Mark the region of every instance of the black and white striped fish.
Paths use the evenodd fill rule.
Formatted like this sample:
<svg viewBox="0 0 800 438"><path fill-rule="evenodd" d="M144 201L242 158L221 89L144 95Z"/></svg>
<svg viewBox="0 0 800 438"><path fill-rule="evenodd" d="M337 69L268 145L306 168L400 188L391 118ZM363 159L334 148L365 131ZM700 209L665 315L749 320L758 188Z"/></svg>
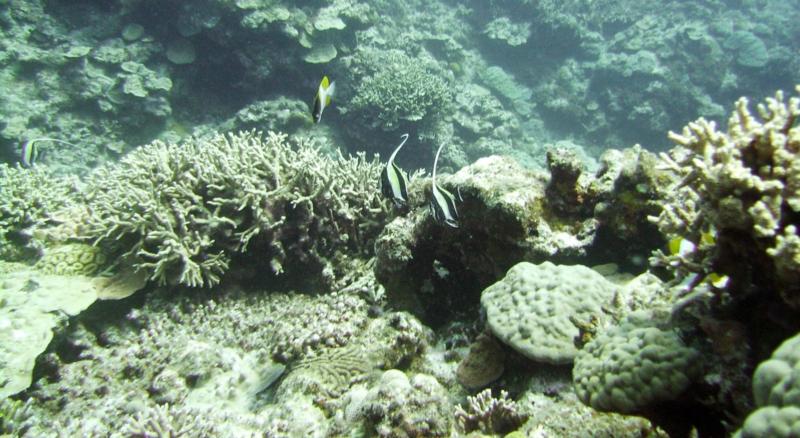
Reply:
<svg viewBox="0 0 800 438"><path fill-rule="evenodd" d="M59 143L75 147L78 147L71 143L59 139L43 137L39 137L23 141L21 151L21 162L24 167L29 167L34 166L41 153L37 143L44 142L52 142Z"/></svg>
<svg viewBox="0 0 800 438"><path fill-rule="evenodd" d="M312 110L312 115L314 123L319 123L321 119L324 109L331 104L331 101L335 91L335 82L329 82L328 76L324 76L319 86L318 91L315 97Z"/></svg>
<svg viewBox="0 0 800 438"><path fill-rule="evenodd" d="M436 183L436 172L439 156L444 144L438 148L435 158L432 177L432 196L429 204L431 213L436 221L441 224L445 224L455 228L459 228L459 216L457 210L454 195L445 189L438 187Z"/></svg>
<svg viewBox="0 0 800 438"><path fill-rule="evenodd" d="M37 145L37 139L29 140L22 143L21 154L21 162L24 167L32 167L35 163L38 158L39 154L39 149Z"/></svg>
<svg viewBox="0 0 800 438"><path fill-rule="evenodd" d="M394 161L397 154L407 140L409 136L408 134L403 134L401 143L395 148L381 174L381 188L383 195L393 200L396 206L400 207L406 204L408 199L407 186L408 188L408 178L406 173L396 165Z"/></svg>

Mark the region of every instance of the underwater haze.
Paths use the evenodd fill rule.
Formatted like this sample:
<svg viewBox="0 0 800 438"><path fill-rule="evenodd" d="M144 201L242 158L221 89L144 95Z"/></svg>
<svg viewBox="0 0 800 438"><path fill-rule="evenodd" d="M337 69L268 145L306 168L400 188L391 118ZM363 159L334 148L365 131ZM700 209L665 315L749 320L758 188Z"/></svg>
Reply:
<svg viewBox="0 0 800 438"><path fill-rule="evenodd" d="M0 0L0 436L30 437L800 437L800 215L800 1L512 0L480 1L314 0Z"/></svg>

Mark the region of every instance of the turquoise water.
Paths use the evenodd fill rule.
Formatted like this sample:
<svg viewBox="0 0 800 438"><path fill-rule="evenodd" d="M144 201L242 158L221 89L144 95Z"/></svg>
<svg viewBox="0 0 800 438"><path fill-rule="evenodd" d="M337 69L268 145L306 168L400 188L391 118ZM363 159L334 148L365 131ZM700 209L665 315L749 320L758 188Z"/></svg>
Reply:
<svg viewBox="0 0 800 438"><path fill-rule="evenodd" d="M791 436L798 407L791 394L794 342L789 340L754 380L753 371L800 328L796 283L800 278L800 186L798 109L800 6L798 1L360 1L202 0L185 2L0 0L0 398L0 433L15 436L610 436L726 436Z"/></svg>

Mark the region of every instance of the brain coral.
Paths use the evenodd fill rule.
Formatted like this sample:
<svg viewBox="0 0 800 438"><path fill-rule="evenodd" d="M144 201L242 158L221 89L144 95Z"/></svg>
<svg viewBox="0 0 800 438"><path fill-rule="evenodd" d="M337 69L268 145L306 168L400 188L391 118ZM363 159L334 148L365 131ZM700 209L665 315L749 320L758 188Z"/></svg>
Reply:
<svg viewBox="0 0 800 438"><path fill-rule="evenodd" d="M689 385L692 378L698 371L696 363L699 353L683 343L675 331L662 329L652 326L651 315L646 312L635 312L627 316L619 326L613 326L593 339L577 354L573 371L573 379L576 393L583 402L599 410L626 413L636 412L655 402L671 400L681 394Z"/></svg>
<svg viewBox="0 0 800 438"><path fill-rule="evenodd" d="M601 306L610 301L615 291L615 286L596 272L584 266L558 266L546 261L539 265L523 262L511 268L504 279L485 289L481 296L481 303L486 312L489 326L495 336L525 356L535 361L557 364L570 363L574 358L577 351L572 341L580 332L570 321L570 317L586 320L603 313Z"/></svg>
<svg viewBox="0 0 800 438"><path fill-rule="evenodd" d="M42 257L36 264L36 268L43 273L62 275L92 275L105 265L106 259L100 248L86 244L76 243L69 243L56 246L47 250Z"/></svg>

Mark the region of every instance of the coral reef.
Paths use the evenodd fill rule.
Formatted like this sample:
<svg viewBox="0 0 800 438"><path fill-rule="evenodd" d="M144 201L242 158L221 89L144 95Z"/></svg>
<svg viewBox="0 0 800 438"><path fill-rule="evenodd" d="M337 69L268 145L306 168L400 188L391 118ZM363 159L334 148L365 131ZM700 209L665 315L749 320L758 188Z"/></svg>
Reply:
<svg viewBox="0 0 800 438"><path fill-rule="evenodd" d="M423 192L429 180L416 178L409 183L409 214L396 218L386 226L376 241L375 277L386 288L387 298L432 323L431 315L440 321L445 315L468 311L482 290L502 277L508 269L520 261L592 264L592 260L616 262L632 270L643 270L647 254L664 242L647 219L647 214L655 211L660 195L655 189L659 182L652 156L638 149L610 152L595 176L578 170L583 168L574 156L557 150L551 154L552 174L527 170L508 157L493 156L484 158L450 176L442 177L444 186L463 197L459 210L462 224L458 230L440 230L421 207Z"/></svg>
<svg viewBox="0 0 800 438"><path fill-rule="evenodd" d="M33 400L34 420L28 422L33 434L45 435L58 428L67 435L106 434L114 430L207 430L230 430L236 436L246 436L260 430L281 435L328 429L324 413L340 415L346 394L352 385L371 384L378 366L390 369L412 360L422 352L430 334L409 315L390 313L368 320L365 303L355 296L333 294L311 297L300 294L276 294L229 292L204 296L204 292L180 293L157 291L148 296L142 309L132 309L122 321L107 322L98 330L85 323L75 324L55 351L42 360L57 373L38 381L28 394ZM288 333L294 334L300 352L284 365L271 360L274 351L280 351ZM318 342L352 329L351 320L368 322L339 345ZM100 424L80 412L101 412L109 419Z"/></svg>
<svg viewBox="0 0 800 438"><path fill-rule="evenodd" d="M162 283L207 286L218 283L236 253L258 249L274 274L284 273L284 265L292 273L313 281L309 273L316 271L316 279L322 286L331 284L340 273L334 265L337 252L355 256L370 251L371 241L380 229L387 210L376 188L380 167L378 163L366 161L363 156L351 158L325 156L301 141L295 148L284 135L271 133L264 139L252 131L238 134L190 141L182 145L155 142L128 155L117 164L100 168L91 175L86 192L90 215L87 237L131 256L133 267L147 271L150 279Z"/></svg>
<svg viewBox="0 0 800 438"><path fill-rule="evenodd" d="M58 138L80 146L74 148L58 147L48 148L47 162L59 173L85 172L94 165L127 149L134 144L152 139L164 125L172 112L169 94L172 84L168 70L156 66L161 47L147 29L137 38L123 38L119 33L124 15L131 11L130 5L108 10L87 6L81 14L70 14L59 6L50 7L39 1L20 1L14 0L3 14L3 39L9 43L2 46L2 73L0 79L8 92L3 95L3 118L8 121L0 132L0 138L7 142L16 143L26 138L44 136Z"/></svg>
<svg viewBox="0 0 800 438"><path fill-rule="evenodd" d="M530 35L530 23L517 23L513 22L507 17L500 17L493 20L486 25L484 32L488 37L496 40L500 40L504 41L511 46L518 46L526 43Z"/></svg>
<svg viewBox="0 0 800 438"><path fill-rule="evenodd" d="M22 391L30 386L36 358L48 347L56 329L65 324L70 316L75 316L97 300L97 293L88 277L47 275L16 265L13 271L0 274L2 285L0 289L0 362L2 366L0 374L0 398L4 398Z"/></svg>
<svg viewBox="0 0 800 438"><path fill-rule="evenodd" d="M30 402L23 402L5 398L0 401L0 433L7 434L14 436L24 436L28 428L28 421L31 415L30 408Z"/></svg>
<svg viewBox="0 0 800 438"><path fill-rule="evenodd" d="M0 163L0 185L3 195L0 204L0 259L8 261L31 261L37 259L44 246L44 242L35 238L36 231L54 224L53 215L76 202L80 198L75 178L55 176L49 169L38 166L28 169L13 167Z"/></svg>
<svg viewBox="0 0 800 438"><path fill-rule="evenodd" d="M797 49L800 12L786 2L699 2L536 0L368 2L364 1L200 0L193 2L0 0L0 157L11 163L24 139L51 136L75 146L41 143L44 156L32 169L0 165L0 434L39 436L485 436L666 436L657 424L676 436L717 436L741 427L739 436L791 436L798 411L794 403L796 338L789 339L754 373L755 412L748 391L753 366L798 329L800 265L800 127L800 97L776 93L751 114L746 99L739 100L725 129L712 123L743 90L754 96L800 82ZM430 166L431 151L445 143L440 184L459 197L460 229L438 226L426 208L431 179L414 172L407 206L396 208L379 196L377 158L406 131L411 141L397 162L406 169ZM323 74L337 81L337 97L322 124L311 123L308 105ZM667 128L703 116L669 138L679 146L658 158L638 145L621 151L607 148L640 142L655 151L663 148ZM656 254L647 273L647 255L668 242L685 242L686 251ZM360 154L346 158L337 146Z"/></svg>
<svg viewBox="0 0 800 438"><path fill-rule="evenodd" d="M603 309L611 302L616 292L616 287L596 272L583 266L557 266L547 262L537 265L521 262L510 269L502 280L487 288L481 293L481 304L486 313L488 325L499 339L533 361L556 364L571 363L577 352L572 340L578 335L578 331L569 318L587 319L592 316L605 317Z"/></svg>
<svg viewBox="0 0 800 438"><path fill-rule="evenodd" d="M780 293L785 302L794 307L800 307L795 286L800 278L800 239L797 234L797 214L800 210L800 168L796 153L800 147L800 128L794 125L800 111L800 97L793 97L786 101L781 91L758 106L758 116L749 112L747 99L742 98L737 102L726 131L718 131L715 123L701 118L685 127L681 133L670 133L670 138L678 144L669 154L661 154L662 165L679 176L677 183L666 189L668 198L660 215L653 219L666 236L681 236L699 244L689 255L660 255L655 262L677 269L679 277L694 273L705 275L717 271L731 276L734 290L741 290L752 284ZM703 232L712 232L715 238L712 244L700 244Z"/></svg>
<svg viewBox="0 0 800 438"><path fill-rule="evenodd" d="M353 406L348 409L357 410L367 424L365 428L368 434L380 437L449 437L453 419L448 413L449 405L447 393L435 378L420 373L409 377L401 371L389 369L383 373L375 387L365 394L359 406Z"/></svg>
<svg viewBox="0 0 800 438"><path fill-rule="evenodd" d="M698 377L700 369L698 360L700 353L692 347L685 345L676 331L660 328L654 323L652 314L648 312L633 312L618 324L602 332L577 353L573 373L576 393L583 402L599 410L626 413L639 412L660 402L675 399L688 388L692 380Z"/></svg>
<svg viewBox="0 0 800 438"><path fill-rule="evenodd" d="M362 126L375 130L392 131L403 130L411 126L421 129L430 128L448 112L453 96L448 80L436 63L425 58L415 59L400 51L380 51L369 50L356 52L354 71L363 71L363 76L355 87L353 97L347 108L347 113L360 120Z"/></svg>
<svg viewBox="0 0 800 438"><path fill-rule="evenodd" d="M553 396L546 390L532 388L516 399L517 408L529 418L518 431L506 436L546 437L553 436L575 438L588 436L611 437L641 437L666 438L672 436L642 417L600 412L584 405L574 397L571 391L567 390L561 395Z"/></svg>
<svg viewBox="0 0 800 438"><path fill-rule="evenodd" d="M761 363L756 370L753 377L753 393L757 407L747 418L741 428L734 436L740 438L745 438L766 436L779 437L788 437L797 434L797 425L800 420L800 408L796 395L800 382L798 374L798 363L800 359L800 336L796 335L785 341L777 348L769 359Z"/></svg>
<svg viewBox="0 0 800 438"><path fill-rule="evenodd" d="M456 421L462 432L469 433L478 430L485 434L507 434L519 428L527 419L527 415L519 412L515 402L508 398L508 393L501 391L498 399L491 396L491 389L486 389L474 397L468 397L467 411L458 405L455 413Z"/></svg>
<svg viewBox="0 0 800 438"><path fill-rule="evenodd" d="M1 139L8 145L30 135L58 136L82 147L54 149L49 161L61 171L78 168L82 170L157 137L183 137L200 125L218 125L249 105L273 98L306 99L320 73L348 79L353 85L343 86L342 104L356 95L355 89L389 63L376 57L364 61L371 72L359 71L357 52L398 52L425 68L446 82L451 98L482 82L507 106L486 111L488 118L514 117L522 132L505 140L519 144L513 151L531 161L541 157L535 145L557 132L579 137L582 143L617 145L639 141L661 147L664 129L698 113L709 118L722 115L722 105L748 87L754 93L797 82L798 61L793 56L797 11L774 2L762 8L749 3L727 8L714 4L595 2L591 9L572 1L566 3L507 0L489 3L470 2L457 8L440 1L402 5L340 0L327 4L298 4L282 0L269 1L202 0L200 7L152 5L140 1L122 2L115 9L89 3L78 14L63 5L49 5L42 0L13 0L5 14L0 61L5 67L0 79L5 85ZM425 138L452 136L459 149L499 149L498 137L479 143L448 126L452 104L428 112L426 119L445 119L443 124L426 130ZM368 143L364 130L376 131L376 117L345 117L348 136ZM401 117L420 114L383 106L381 115L390 120L399 115L404 128L418 128ZM290 84L281 77L298 78Z"/></svg>
<svg viewBox="0 0 800 438"><path fill-rule="evenodd" d="M652 249L664 245L664 238L647 218L660 212L666 195L661 190L673 182L673 178L669 173L659 170L657 157L637 145L622 151L611 149L603 153L600 159L601 166L590 183L587 193L597 193L593 208L593 215L599 221L598 241L594 247L595 254L600 258L638 269L644 267L647 257ZM626 258L613 255L620 248L625 248Z"/></svg>
<svg viewBox="0 0 800 438"><path fill-rule="evenodd" d="M197 420L199 413L188 409L176 408L166 404L148 407L142 412L137 413L135 417L123 427L122 432L130 436L143 437L215 436L219 435L220 431L210 422L201 422Z"/></svg>
<svg viewBox="0 0 800 438"><path fill-rule="evenodd" d="M225 131L233 131L257 129L266 131L285 132L292 132L310 122L307 104L299 100L282 97L279 98L254 102L240 109L233 118L224 123Z"/></svg>

